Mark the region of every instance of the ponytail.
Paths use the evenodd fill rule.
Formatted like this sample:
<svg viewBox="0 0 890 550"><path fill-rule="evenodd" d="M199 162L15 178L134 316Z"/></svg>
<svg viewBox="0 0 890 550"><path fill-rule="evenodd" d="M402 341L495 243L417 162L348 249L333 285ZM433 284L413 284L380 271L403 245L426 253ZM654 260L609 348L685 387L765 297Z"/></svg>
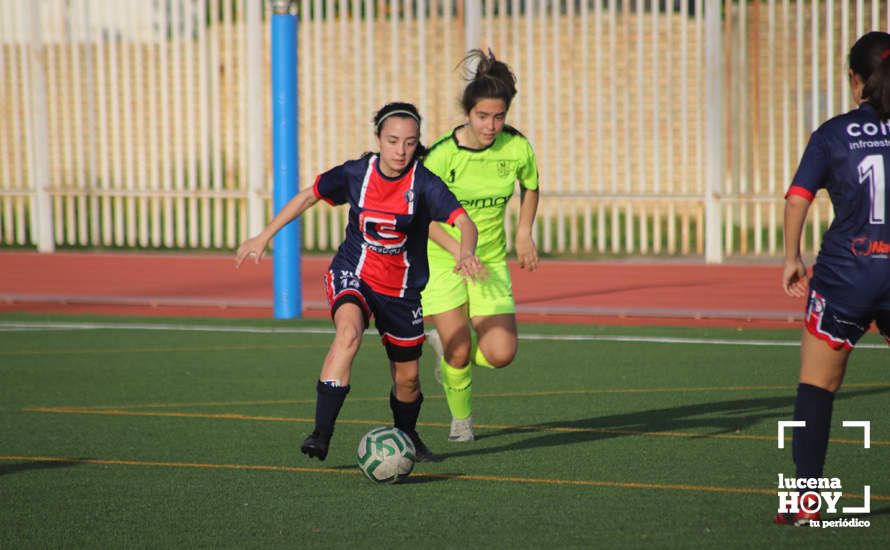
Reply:
<svg viewBox="0 0 890 550"><path fill-rule="evenodd" d="M890 119L890 58L890 49L886 49L881 55L882 59L867 80L863 89L863 96L875 109L881 121Z"/></svg>

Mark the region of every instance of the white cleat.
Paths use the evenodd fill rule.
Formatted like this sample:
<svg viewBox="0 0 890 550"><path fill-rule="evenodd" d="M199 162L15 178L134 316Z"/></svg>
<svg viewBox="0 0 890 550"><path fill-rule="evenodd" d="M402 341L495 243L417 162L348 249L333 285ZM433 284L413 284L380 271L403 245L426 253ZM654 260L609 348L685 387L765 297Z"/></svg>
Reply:
<svg viewBox="0 0 890 550"><path fill-rule="evenodd" d="M442 385L442 379L440 366L444 353L442 343L438 333L434 328L429 334L426 341L430 344L436 356L434 371L434 375L436 382L440 385Z"/></svg>
<svg viewBox="0 0 890 550"><path fill-rule="evenodd" d="M450 432L448 439L452 442L471 442L475 440L473 428L473 418L472 415L464 419L452 418Z"/></svg>

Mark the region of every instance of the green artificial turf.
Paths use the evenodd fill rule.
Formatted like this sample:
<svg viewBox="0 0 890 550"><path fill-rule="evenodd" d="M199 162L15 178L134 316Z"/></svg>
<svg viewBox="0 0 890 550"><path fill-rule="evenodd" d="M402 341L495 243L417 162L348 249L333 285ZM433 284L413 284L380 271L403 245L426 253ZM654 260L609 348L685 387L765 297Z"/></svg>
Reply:
<svg viewBox="0 0 890 550"><path fill-rule="evenodd" d="M793 476L789 445L777 450L777 420L791 420L799 351L794 345L764 346L751 341L797 342L798 332L658 327L609 327L574 325L524 325L517 361L503 372L475 368L474 391L477 441L468 445L448 443L448 408L433 378L431 352L421 360L425 399L419 430L430 447L447 458L439 464L418 463L411 477L395 486L374 485L355 466L356 445L364 432L392 421L388 405L389 366L376 334L370 330L353 368L352 390L342 411L329 457L323 464L300 455L299 444L312 427L316 378L331 339L326 321L135 319L4 314L0 324L0 548L61 547L534 547L758 547L773 546L850 547L876 546L890 540L890 422L886 413L890 384L886 349L857 348L836 401L826 475L841 478L845 492L861 494L865 484L871 487L871 514L832 514L869 520L870 528L796 529L771 525L777 504L777 473ZM871 449L861 448L862 431L841 427L842 420L871 420ZM609 341L616 336L702 340L693 342ZM861 499L844 498L841 506L861 506ZM872 345L882 342L872 333L862 343Z"/></svg>

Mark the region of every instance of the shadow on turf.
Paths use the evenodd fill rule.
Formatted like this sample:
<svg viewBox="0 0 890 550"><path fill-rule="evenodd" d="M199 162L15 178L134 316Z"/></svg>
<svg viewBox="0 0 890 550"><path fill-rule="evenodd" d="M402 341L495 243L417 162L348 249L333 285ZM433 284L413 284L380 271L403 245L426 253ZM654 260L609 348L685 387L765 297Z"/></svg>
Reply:
<svg viewBox="0 0 890 550"><path fill-rule="evenodd" d="M0 464L0 476L9 475L35 470L45 470L69 467L81 465L78 461L32 461L30 462L24 462L8 464Z"/></svg>
<svg viewBox="0 0 890 550"><path fill-rule="evenodd" d="M447 481L458 477L462 474L453 473L433 474L428 474L417 472L418 473L413 473L408 477L399 481L399 484L421 484L435 482Z"/></svg>
<svg viewBox="0 0 890 550"><path fill-rule="evenodd" d="M872 511L867 515L869 516L884 515L890 515L890 507L886 507L878 509ZM865 519L864 517L860 517L860 519Z"/></svg>
<svg viewBox="0 0 890 550"><path fill-rule="evenodd" d="M885 507L873 510L866 514L849 515L847 516L841 515L829 518L827 518L831 520L835 520L852 519L857 518L861 520L868 520L871 516L890 515L890 506Z"/></svg>
<svg viewBox="0 0 890 550"><path fill-rule="evenodd" d="M586 442L637 435L641 432L670 432L689 431L706 433L710 435L737 433L763 422L773 422L782 418L790 418L795 396L791 394L787 396L723 401L680 406L561 422L551 422L490 431L477 432L477 440L487 440L512 434L527 433L535 436L494 447L473 446L459 451L440 454L445 458L480 455ZM837 400L890 392L888 388L843 391L837 394ZM835 406L835 414L840 410ZM569 431L552 431L562 429ZM544 435L534 435L540 432Z"/></svg>
<svg viewBox="0 0 890 550"><path fill-rule="evenodd" d="M462 475L458 473L441 473L431 474L415 471L410 476L400 481L399 484L418 484L441 481L445 481ZM338 470L348 470L357 469L357 465L339 465L337 466L332 466L331 469Z"/></svg>

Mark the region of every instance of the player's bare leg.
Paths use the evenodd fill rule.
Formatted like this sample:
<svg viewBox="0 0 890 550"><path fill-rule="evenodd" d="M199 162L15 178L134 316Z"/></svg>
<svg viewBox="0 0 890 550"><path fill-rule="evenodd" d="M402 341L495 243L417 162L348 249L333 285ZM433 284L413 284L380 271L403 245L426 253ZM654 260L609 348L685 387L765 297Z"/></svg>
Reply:
<svg viewBox="0 0 890 550"><path fill-rule="evenodd" d="M470 346L470 363L490 368L501 368L510 364L515 356L517 348L517 336L515 316L511 314L500 314L488 316L477 316L471 320L477 335L478 344ZM453 442L469 442L475 439L471 402L471 368L465 368L463 372L459 371L464 377L453 376L459 385L461 379L466 381L466 390L456 398L449 398L456 401L460 398L466 400L466 407L462 409L450 405L452 412L452 420L448 439ZM461 344L466 344L464 339Z"/></svg>
<svg viewBox="0 0 890 550"><path fill-rule="evenodd" d="M393 388L389 398L395 427L406 433L414 445L417 461L439 462L441 458L433 453L424 443L417 432L416 426L423 400L423 396L420 390L419 369L419 360L413 360L402 362L390 361Z"/></svg>
<svg viewBox="0 0 890 550"><path fill-rule="evenodd" d="M846 369L847 363L851 350L843 349L833 349L825 342L804 329L801 338L801 356L800 382L822 388L831 392L836 392L841 386Z"/></svg>
<svg viewBox="0 0 890 550"><path fill-rule="evenodd" d="M393 393L397 399L403 402L413 402L417 400L420 394L419 365L417 360L402 362L390 361L390 368L393 381Z"/></svg>
<svg viewBox="0 0 890 550"><path fill-rule="evenodd" d="M518 348L517 329L515 314L500 314L496 315L473 317L472 322L478 338L478 345L472 360L477 364L494 368L502 368L508 366L514 359Z"/></svg>
<svg viewBox="0 0 890 550"><path fill-rule="evenodd" d="M350 378L352 363L360 348L364 329L364 318L360 307L353 303L345 303L337 309L334 315L335 335L324 361L320 376L321 381L335 381L340 386L348 386Z"/></svg>
<svg viewBox="0 0 890 550"><path fill-rule="evenodd" d="M433 316L431 318L443 347L443 357L448 364L457 369L463 369L471 362L472 341L467 316L466 304L462 306Z"/></svg>
<svg viewBox="0 0 890 550"><path fill-rule="evenodd" d="M472 355L472 338L465 305L460 307L432 316L433 323L440 339L443 353L437 364L440 374L441 381L452 416L452 428L448 440L455 442L465 442L475 440L472 428L472 370L470 366Z"/></svg>
<svg viewBox="0 0 890 550"><path fill-rule="evenodd" d="M827 452L834 396L842 383L851 349L834 349L804 328L801 339L801 358L800 383L798 387L794 410L794 420L806 422L806 427L793 429L792 454L798 478L818 478L823 476L823 468ZM818 512L806 512L802 510L796 513L778 513L773 521L778 524L805 525L811 521L820 519Z"/></svg>
<svg viewBox="0 0 890 550"><path fill-rule="evenodd" d="M301 451L310 457L318 458L323 461L327 455L336 419L348 393L352 363L359 350L365 326L363 313L358 305L346 302L338 307L334 315L334 321L336 333L322 367L320 378L317 384L317 399L314 431L307 437L301 446Z"/></svg>

